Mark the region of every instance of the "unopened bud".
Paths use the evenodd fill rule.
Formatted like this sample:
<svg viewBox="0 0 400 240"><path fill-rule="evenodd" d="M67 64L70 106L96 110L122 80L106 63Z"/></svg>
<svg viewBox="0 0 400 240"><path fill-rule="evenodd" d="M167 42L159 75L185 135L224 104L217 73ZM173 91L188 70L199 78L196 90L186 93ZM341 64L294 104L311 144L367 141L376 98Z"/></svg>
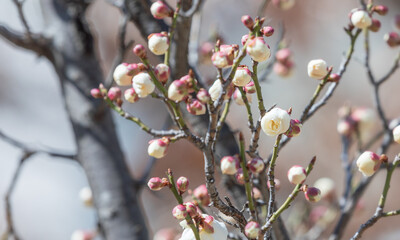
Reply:
<svg viewBox="0 0 400 240"><path fill-rule="evenodd" d="M274 28L270 26L266 26L262 28L262 32L265 37L269 37L273 35L274 31Z"/></svg>
<svg viewBox="0 0 400 240"><path fill-rule="evenodd" d="M259 158L254 158L248 162L247 165L250 171L252 171L254 173L260 173L264 170L265 166L263 159Z"/></svg>
<svg viewBox="0 0 400 240"><path fill-rule="evenodd" d="M382 16L387 14L388 11L388 7L383 5L378 5L374 6L372 10L380 15L382 15Z"/></svg>
<svg viewBox="0 0 400 240"><path fill-rule="evenodd" d="M318 79L319 80L324 78L328 73L327 64L324 60L320 59L315 59L317 60L311 60L308 64L308 75L312 78Z"/></svg>
<svg viewBox="0 0 400 240"><path fill-rule="evenodd" d="M91 189L89 187L85 187L81 189L79 193L79 196L81 200L84 204L85 206L89 207L93 206L93 195Z"/></svg>
<svg viewBox="0 0 400 240"><path fill-rule="evenodd" d="M340 80L341 76L339 74L333 73L328 77L327 81L332 82L338 82Z"/></svg>
<svg viewBox="0 0 400 240"><path fill-rule="evenodd" d="M243 87L243 90L248 94L252 94L256 92L256 88L254 82L252 81L250 82Z"/></svg>
<svg viewBox="0 0 400 240"><path fill-rule="evenodd" d="M120 88L116 87L111 87L108 92L107 95L109 99L113 101L116 100L116 99L121 97L121 92Z"/></svg>
<svg viewBox="0 0 400 240"><path fill-rule="evenodd" d="M243 175L243 171L240 167L240 169L238 169L236 174L235 177L238 183L242 185L245 183L244 174Z"/></svg>
<svg viewBox="0 0 400 240"><path fill-rule="evenodd" d="M395 32L391 32L389 33L388 33L384 35L384 39L389 46L392 47L398 47L396 46L400 45L400 38L399 34L398 34Z"/></svg>
<svg viewBox="0 0 400 240"><path fill-rule="evenodd" d="M257 222L253 221L251 221L247 223L245 227L245 234L248 238L253 239L258 239L258 236L260 232L260 226Z"/></svg>
<svg viewBox="0 0 400 240"><path fill-rule="evenodd" d="M249 41L246 51L253 60L258 62L262 62L268 59L271 55L271 53L269 45L265 43L263 37L257 37Z"/></svg>
<svg viewBox="0 0 400 240"><path fill-rule="evenodd" d="M248 68L247 66L240 66L242 67L238 67L232 80L232 82L235 86L242 87L249 83L251 80L251 76L252 76L251 72Z"/></svg>
<svg viewBox="0 0 400 240"><path fill-rule="evenodd" d="M186 84L185 81L183 81L179 79L180 80L174 80L170 85L168 89L168 98L176 102L182 101L188 94L188 89Z"/></svg>
<svg viewBox="0 0 400 240"><path fill-rule="evenodd" d="M319 179L314 183L314 187L318 188L321 192L321 196L323 199L332 200L335 195L335 183L332 179L324 177Z"/></svg>
<svg viewBox="0 0 400 240"><path fill-rule="evenodd" d="M301 124L300 120L296 119L291 119L290 122L290 126L288 130L285 134L288 137L294 137L299 135L301 131L302 124Z"/></svg>
<svg viewBox="0 0 400 240"><path fill-rule="evenodd" d="M380 21L376 19L372 19L372 24L367 28L371 31L374 32L378 32L381 26L381 22Z"/></svg>
<svg viewBox="0 0 400 240"><path fill-rule="evenodd" d="M90 240L94 239L96 234L92 231L76 230L76 232L75 230L71 236L71 240Z"/></svg>
<svg viewBox="0 0 400 240"><path fill-rule="evenodd" d="M126 89L124 93L124 97L128 102L133 103L137 102L139 100L139 96L138 95L133 88L129 88L127 89Z"/></svg>
<svg viewBox="0 0 400 240"><path fill-rule="evenodd" d="M223 174L232 175L236 174L238 168L238 164L235 158L231 156L226 156L221 159L221 171Z"/></svg>
<svg viewBox="0 0 400 240"><path fill-rule="evenodd" d="M148 38L148 47L152 53L153 52L156 55L162 55L166 53L169 47L169 40L167 34L168 33L163 32L161 33L154 33L149 35Z"/></svg>
<svg viewBox="0 0 400 240"><path fill-rule="evenodd" d="M172 211L172 214L176 219L181 220L185 219L187 215L186 207L184 205L180 204L180 205L175 206Z"/></svg>
<svg viewBox="0 0 400 240"><path fill-rule="evenodd" d="M155 89L155 86L149 74L145 72L142 72L133 77L132 84L133 88L140 98L143 98L147 96L152 93Z"/></svg>
<svg viewBox="0 0 400 240"><path fill-rule="evenodd" d="M98 99L98 98L102 98L103 96L100 90L101 89L96 88L92 88L94 89L91 89L90 93L94 99L95 98Z"/></svg>
<svg viewBox="0 0 400 240"><path fill-rule="evenodd" d="M245 102L243 101L242 94L239 90L240 89L236 89L233 95L233 98L236 103L236 104L241 105L245 105ZM250 94L246 94L247 101L250 103L252 102L252 96Z"/></svg>
<svg viewBox="0 0 400 240"><path fill-rule="evenodd" d="M289 170L287 175L289 180L292 184L302 184L305 180L307 176L306 174L306 170L301 166L297 165L293 165Z"/></svg>
<svg viewBox="0 0 400 240"><path fill-rule="evenodd" d="M381 164L380 157L376 154L373 152L369 151L365 151L364 153L360 155L356 162L358 169L364 176L369 177L373 175L379 168Z"/></svg>
<svg viewBox="0 0 400 240"><path fill-rule="evenodd" d="M183 177L178 178L176 184L177 182L177 187L180 192L182 193L186 192L187 188L188 190L189 182L187 178L182 176Z"/></svg>
<svg viewBox="0 0 400 240"><path fill-rule="evenodd" d="M195 190L194 188L193 195L200 201L201 205L206 206L208 206L210 203L210 197L207 189L205 184L198 186Z"/></svg>
<svg viewBox="0 0 400 240"><path fill-rule="evenodd" d="M165 2L161 1L155 1L151 6L150 11L154 18L159 19L163 19L163 18L171 16L173 13L173 12Z"/></svg>
<svg viewBox="0 0 400 240"><path fill-rule="evenodd" d="M395 142L400 144L400 125L396 127L393 129L393 138Z"/></svg>
<svg viewBox="0 0 400 240"><path fill-rule="evenodd" d="M208 103L210 99L210 95L209 95L208 91L203 88L201 88L198 92L196 96L198 100L205 104L207 104Z"/></svg>
<svg viewBox="0 0 400 240"><path fill-rule="evenodd" d="M242 23L249 29L252 30L253 28L254 22L252 18L248 15L243 15L241 18Z"/></svg>
<svg viewBox="0 0 400 240"><path fill-rule="evenodd" d="M162 179L158 177L152 177L154 178L150 178L147 185L148 185L149 189L154 191L158 191L162 189L165 185L163 183Z"/></svg>
<svg viewBox="0 0 400 240"><path fill-rule="evenodd" d="M143 59L145 59L147 56L146 50L144 46L140 44L139 44L137 45L133 48L133 50L134 54L140 58Z"/></svg>
<svg viewBox="0 0 400 240"><path fill-rule="evenodd" d="M248 40L249 36L250 35L245 34L247 35L243 35L241 39L241 42L243 46L245 45Z"/></svg>
<svg viewBox="0 0 400 240"><path fill-rule="evenodd" d="M395 25L397 28L398 29L400 29L400 14L397 14L395 17L394 21Z"/></svg>
<svg viewBox="0 0 400 240"><path fill-rule="evenodd" d="M157 158L161 158L165 156L169 143L169 139L167 138L163 138L159 139L150 140L148 150L148 155Z"/></svg>
<svg viewBox="0 0 400 240"><path fill-rule="evenodd" d="M187 212L192 218L198 215L198 207L192 202L187 202L185 203L184 203Z"/></svg>
<svg viewBox="0 0 400 240"><path fill-rule="evenodd" d="M279 179L275 178L274 177L275 190L278 191L280 189L281 185L281 183ZM270 189L270 183L268 180L267 185L268 189Z"/></svg>
<svg viewBox="0 0 400 240"><path fill-rule="evenodd" d="M363 10L356 10L358 11L354 11L351 15L351 23L356 27L360 29L363 29L368 27L372 24L372 20L368 13L369 12L367 12Z"/></svg>
<svg viewBox="0 0 400 240"><path fill-rule="evenodd" d="M213 224L214 218L211 216L210 215L206 215L202 220L200 223L200 226L203 231L210 234L214 233L214 227L212 226Z"/></svg>
<svg viewBox="0 0 400 240"><path fill-rule="evenodd" d="M312 187L308 187L306 192L305 193L305 197L307 201L312 202L316 202L320 201L321 197L321 192L318 188Z"/></svg>
<svg viewBox="0 0 400 240"><path fill-rule="evenodd" d="M164 84L168 81L170 74L170 68L165 64L159 64L155 67L154 71L157 78L162 84Z"/></svg>
<svg viewBox="0 0 400 240"><path fill-rule="evenodd" d="M277 61L281 63L286 63L290 58L292 54L291 50L288 48L284 48L280 49L280 50L276 52L275 56Z"/></svg>

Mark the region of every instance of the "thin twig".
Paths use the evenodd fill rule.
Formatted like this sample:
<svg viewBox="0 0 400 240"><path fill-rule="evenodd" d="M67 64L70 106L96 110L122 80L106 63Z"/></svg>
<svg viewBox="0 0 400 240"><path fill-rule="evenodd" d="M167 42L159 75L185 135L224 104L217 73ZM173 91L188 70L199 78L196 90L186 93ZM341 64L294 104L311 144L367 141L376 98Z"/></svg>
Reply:
<svg viewBox="0 0 400 240"><path fill-rule="evenodd" d="M14 0L13 1L17 8L19 17L24 27L26 36L27 36L30 41L32 41L32 37L31 33L30 28L26 20L25 16L23 12L23 5L24 1Z"/></svg>

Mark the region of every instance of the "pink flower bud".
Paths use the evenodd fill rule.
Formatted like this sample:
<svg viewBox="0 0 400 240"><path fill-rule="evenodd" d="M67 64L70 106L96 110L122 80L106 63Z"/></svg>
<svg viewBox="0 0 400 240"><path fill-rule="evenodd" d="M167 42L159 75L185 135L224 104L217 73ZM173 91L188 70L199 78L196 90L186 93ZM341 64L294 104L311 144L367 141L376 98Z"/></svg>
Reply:
<svg viewBox="0 0 400 240"><path fill-rule="evenodd" d="M278 191L280 189L281 185L281 183L279 179L275 178L274 180L275 186L275 190ZM270 183L268 180L267 184L268 190L270 187Z"/></svg>
<svg viewBox="0 0 400 240"><path fill-rule="evenodd" d="M362 140L364 140L368 139L370 135L372 130L377 126L375 126L376 118L375 112L373 109L369 109L364 107L359 107L361 108L356 108L352 113L350 118L354 121L357 126L358 131Z"/></svg>
<svg viewBox="0 0 400 240"><path fill-rule="evenodd" d="M158 230L155 234L153 240L175 240L175 238L177 235L175 229L171 228L165 228Z"/></svg>
<svg viewBox="0 0 400 240"><path fill-rule="evenodd" d="M261 199L262 195L261 191L257 188L255 187L253 187L252 191L254 199Z"/></svg>
<svg viewBox="0 0 400 240"><path fill-rule="evenodd" d="M308 75L312 78L314 78L318 80L323 79L328 73L327 64L324 60L320 59L315 59L317 60L311 60L308 64Z"/></svg>
<svg viewBox="0 0 400 240"><path fill-rule="evenodd" d="M354 130L354 121L351 120L351 119L345 118L347 119L343 119L339 120L337 127L337 130L340 135L347 136L351 136Z"/></svg>
<svg viewBox="0 0 400 240"><path fill-rule="evenodd" d="M214 219L213 217L209 215L205 215L205 216L200 223L200 226L203 231L207 233L214 233L214 229L213 224Z"/></svg>
<svg viewBox="0 0 400 240"><path fill-rule="evenodd" d="M181 220L185 219L188 213L187 214L186 207L184 205L180 204L180 205L175 206L172 211L172 214L176 219Z"/></svg>
<svg viewBox="0 0 400 240"><path fill-rule="evenodd" d="M243 15L241 18L242 23L248 28L251 30L252 30L254 23L253 19L248 15Z"/></svg>
<svg viewBox="0 0 400 240"><path fill-rule="evenodd" d="M198 92L196 96L199 101L205 104L207 104L210 100L210 96L208 92L203 88L201 88Z"/></svg>
<svg viewBox="0 0 400 240"><path fill-rule="evenodd" d="M189 182L187 178L182 176L183 177L178 178L176 184L177 182L177 187L180 192L182 193L186 192L187 188L188 190Z"/></svg>
<svg viewBox="0 0 400 240"><path fill-rule="evenodd" d="M137 64L133 64L124 63L120 64L115 68L115 69L113 73L113 78L117 85L122 86L127 86L131 84L132 82L132 77L136 74L138 73L137 66Z"/></svg>
<svg viewBox="0 0 400 240"><path fill-rule="evenodd" d="M321 197L321 193L319 189L314 187L308 187L306 192L305 193L305 197L307 201L312 202L316 202L320 201Z"/></svg>
<svg viewBox="0 0 400 240"><path fill-rule="evenodd" d="M154 71L157 78L162 84L164 84L168 81L170 74L170 68L165 64L159 64L155 67Z"/></svg>
<svg viewBox="0 0 400 240"><path fill-rule="evenodd" d="M148 155L157 158L161 158L165 156L169 143L169 139L167 138L163 138L159 139L150 140L148 150Z"/></svg>
<svg viewBox="0 0 400 240"><path fill-rule="evenodd" d="M192 72L191 73L184 76L179 79L184 82L185 82L186 85L188 90L188 93L193 93L195 90L195 85L197 85L197 81L191 76Z"/></svg>
<svg viewBox="0 0 400 240"><path fill-rule="evenodd" d="M195 190L194 188L193 195L200 201L201 205L206 206L208 206L210 203L210 197L207 189L205 184L198 186Z"/></svg>
<svg viewBox="0 0 400 240"><path fill-rule="evenodd" d="M288 137L294 137L299 135L301 131L302 124L301 124L300 120L296 119L291 119L290 122L290 126L288 130L285 134Z"/></svg>
<svg viewBox="0 0 400 240"><path fill-rule="evenodd" d="M98 98L102 98L103 96L100 90L101 89L96 88L92 88L94 89L91 89L90 93L94 99L95 98L98 99Z"/></svg>
<svg viewBox="0 0 400 240"><path fill-rule="evenodd" d="M95 238L96 236L95 232L91 231L80 230L75 230L71 236L71 240L91 240Z"/></svg>
<svg viewBox="0 0 400 240"><path fill-rule="evenodd" d="M295 4L295 0L272 0L272 2L274 5L282 10L288 10L294 6Z"/></svg>
<svg viewBox="0 0 400 240"><path fill-rule="evenodd" d="M232 82L235 86L242 87L249 83L251 80L252 73L251 72L246 66L241 66L243 67L238 67L232 80Z"/></svg>
<svg viewBox="0 0 400 240"><path fill-rule="evenodd" d="M400 125L394 128L392 134L393 132L393 138L395 142L400 144Z"/></svg>
<svg viewBox="0 0 400 240"><path fill-rule="evenodd" d="M151 6L150 11L154 18L159 19L163 19L163 18L171 16L173 13L173 12L165 2L161 1L155 1Z"/></svg>
<svg viewBox="0 0 400 240"><path fill-rule="evenodd" d="M277 61L279 61L281 63L286 63L290 58L292 54L291 50L288 48L283 48L279 50L278 50L275 55Z"/></svg>
<svg viewBox="0 0 400 240"><path fill-rule="evenodd" d="M400 38L399 34L398 34L395 32L391 32L389 33L388 33L384 35L384 39L389 46L392 47L398 47L396 46L400 45Z"/></svg>
<svg viewBox="0 0 400 240"><path fill-rule="evenodd" d="M188 112L194 115L202 115L206 113L206 108L204 104L199 101L200 100L195 99L188 102L186 106Z"/></svg>
<svg viewBox="0 0 400 240"><path fill-rule="evenodd" d="M163 32L161 33L154 33L149 35L148 38L148 47L152 53L153 52L156 55L162 55L166 53L169 47L169 40L167 34L168 33Z"/></svg>
<svg viewBox="0 0 400 240"><path fill-rule="evenodd" d="M325 206L317 206L311 210L309 217L310 222L314 224L316 224L327 212L328 214L328 208Z"/></svg>
<svg viewBox="0 0 400 240"><path fill-rule="evenodd" d="M214 44L210 42L205 42L203 43L202 43L199 49L199 55L201 63L206 64L211 64L211 58L213 54Z"/></svg>
<svg viewBox="0 0 400 240"><path fill-rule="evenodd" d="M137 95L135 91L133 88L129 88L127 89L126 89L124 93L124 97L128 102L133 103L137 102L139 99L138 93Z"/></svg>
<svg viewBox="0 0 400 240"><path fill-rule="evenodd" d="M247 83L245 87L243 87L243 89L247 94L251 94L256 93L256 89L255 85L253 81L249 82L248 85Z"/></svg>
<svg viewBox="0 0 400 240"><path fill-rule="evenodd" d="M137 44L133 49L133 53L140 58L143 59L147 58L147 55L146 50L144 46L140 44Z"/></svg>
<svg viewBox="0 0 400 240"><path fill-rule="evenodd" d="M231 156L226 156L221 159L221 172L224 174L230 175L234 175L237 171L238 167L238 164L235 158Z"/></svg>
<svg viewBox="0 0 400 240"><path fill-rule="evenodd" d="M93 195L91 189L89 187L85 187L80 190L79 195L80 200L84 203L84 205L88 207L92 207L93 205Z"/></svg>
<svg viewBox="0 0 400 240"><path fill-rule="evenodd" d="M387 7L383 5L377 5L373 7L373 11L379 14L379 15L383 15L382 16L387 14L388 10L388 7Z"/></svg>
<svg viewBox="0 0 400 240"><path fill-rule="evenodd" d="M376 19L372 19L372 24L367 28L371 31L374 32L378 32L381 26L381 22L380 21Z"/></svg>
<svg viewBox="0 0 400 240"><path fill-rule="evenodd" d="M116 99L121 97L121 90L117 87L111 87L109 90L107 95L109 99L113 101L116 100Z"/></svg>
<svg viewBox="0 0 400 240"><path fill-rule="evenodd" d="M155 89L155 86L149 74L144 72L142 72L133 77L132 81L132 85L135 91L141 99L147 96L152 93Z"/></svg>
<svg viewBox="0 0 400 240"><path fill-rule="evenodd" d="M188 94L188 89L185 81L178 79L180 80L174 80L170 85L168 89L168 98L176 102L182 101Z"/></svg>
<svg viewBox="0 0 400 240"><path fill-rule="evenodd" d="M327 80L330 82L339 82L339 81L341 77L339 74L334 73L330 74L330 75Z"/></svg>
<svg viewBox="0 0 400 240"><path fill-rule="evenodd" d="M245 183L243 172L243 169L239 168L241 169L238 169L236 174L235 176L238 183L242 185Z"/></svg>
<svg viewBox="0 0 400 240"><path fill-rule="evenodd" d="M266 26L262 28L263 35L266 37L268 37L272 36L274 32L274 28L270 26Z"/></svg>
<svg viewBox="0 0 400 240"><path fill-rule="evenodd" d="M185 203L184 203L187 212L192 218L198 215L199 214L198 209L198 207L192 202L187 202Z"/></svg>
<svg viewBox="0 0 400 240"><path fill-rule="evenodd" d="M253 60L258 62L262 62L266 60L270 57L271 54L269 45L265 43L263 37L257 37L249 41L246 51Z"/></svg>
<svg viewBox="0 0 400 240"><path fill-rule="evenodd" d="M165 185L163 183L162 179L158 177L152 177L154 178L150 178L147 185L148 185L149 189L154 191L158 191L162 189Z"/></svg>
<svg viewBox="0 0 400 240"><path fill-rule="evenodd" d="M293 62L289 61L286 63L290 63L289 67L288 64L284 64L279 62L275 62L273 66L273 71L278 75L282 77L287 77L291 76L292 72L292 68Z"/></svg>
<svg viewBox="0 0 400 240"><path fill-rule="evenodd" d="M214 66L218 68L225 68L231 66L233 62L233 59L231 59L228 53L221 51L217 51L219 52L216 52L212 55L211 60Z"/></svg>
<svg viewBox="0 0 400 240"><path fill-rule="evenodd" d="M324 177L319 179L314 183L314 187L318 188L321 192L321 196L323 199L332 200L334 200L333 199L335 195L335 183L332 179Z"/></svg>
<svg viewBox="0 0 400 240"><path fill-rule="evenodd" d="M254 173L260 173L264 170L265 166L263 159L259 158L254 158L248 162L247 165L250 171L252 171Z"/></svg>
<svg viewBox="0 0 400 240"><path fill-rule="evenodd" d="M241 42L243 46L245 45L249 37L249 35L245 34L247 35L243 35L241 39Z"/></svg>
<svg viewBox="0 0 400 240"><path fill-rule="evenodd" d="M233 98L236 103L236 104L241 105L245 105L245 101L244 103L241 92L237 89L236 89L233 95ZM252 101L252 96L250 94L246 94L246 97L249 103L253 102Z"/></svg>
<svg viewBox="0 0 400 240"><path fill-rule="evenodd" d="M369 151L366 151L360 155L356 162L358 169L364 176L369 177L373 175L379 168L381 164L381 161L378 155L373 152Z"/></svg>
<svg viewBox="0 0 400 240"><path fill-rule="evenodd" d="M247 223L245 227L245 234L248 238L253 239L258 239L258 238L260 231L260 226L257 222L253 221L251 221Z"/></svg>
<svg viewBox="0 0 400 240"><path fill-rule="evenodd" d="M302 184L305 180L307 176L306 174L306 170L301 166L297 165L293 165L289 170L287 175L289 180L292 184Z"/></svg>
<svg viewBox="0 0 400 240"><path fill-rule="evenodd" d="M368 27L372 24L372 20L368 13L369 12L367 12L363 10L358 10L351 13L351 23L356 27L360 29L363 29Z"/></svg>

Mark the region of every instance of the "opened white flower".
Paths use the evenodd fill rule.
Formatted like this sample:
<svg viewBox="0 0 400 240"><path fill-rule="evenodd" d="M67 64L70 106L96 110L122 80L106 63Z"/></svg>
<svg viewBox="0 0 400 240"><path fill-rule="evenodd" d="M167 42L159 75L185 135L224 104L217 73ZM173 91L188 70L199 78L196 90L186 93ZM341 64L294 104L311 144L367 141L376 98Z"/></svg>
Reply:
<svg viewBox="0 0 400 240"><path fill-rule="evenodd" d="M396 127L393 129L393 137L394 141L400 144L400 125Z"/></svg>
<svg viewBox="0 0 400 240"><path fill-rule="evenodd" d="M154 91L155 87L155 86L149 74L143 72L138 74L133 78L132 83L133 88L140 98L143 98L150 94Z"/></svg>
<svg viewBox="0 0 400 240"><path fill-rule="evenodd" d="M372 19L371 18L367 12L363 10L356 10L358 11L354 11L351 15L351 21L354 26L361 29L369 27L372 23Z"/></svg>
<svg viewBox="0 0 400 240"><path fill-rule="evenodd" d="M214 219L211 224L213 229L214 229L213 233L209 233L202 229L199 232L201 240L226 240L228 235L228 231L224 223L216 220ZM178 240L196 240L196 239L192 230L187 224L186 221L182 221L180 224L184 229L184 230L180 239ZM204 214L202 214L203 218L209 217L208 215Z"/></svg>
<svg viewBox="0 0 400 240"><path fill-rule="evenodd" d="M261 121L261 125L263 132L269 136L275 136L279 134L285 133L289 128L290 124L290 117L287 111L283 110L279 108L275 108L270 111L266 113L263 117Z"/></svg>
<svg viewBox="0 0 400 240"><path fill-rule="evenodd" d="M364 153L359 156L356 163L359 171L365 176L369 177L373 175L379 168L381 163L381 161L378 155L373 152L369 151L365 151Z"/></svg>
<svg viewBox="0 0 400 240"><path fill-rule="evenodd" d="M308 64L308 75L312 78L319 79L317 80L324 78L328 73L327 67L327 63L323 60L321 59L317 59L315 60L311 60Z"/></svg>

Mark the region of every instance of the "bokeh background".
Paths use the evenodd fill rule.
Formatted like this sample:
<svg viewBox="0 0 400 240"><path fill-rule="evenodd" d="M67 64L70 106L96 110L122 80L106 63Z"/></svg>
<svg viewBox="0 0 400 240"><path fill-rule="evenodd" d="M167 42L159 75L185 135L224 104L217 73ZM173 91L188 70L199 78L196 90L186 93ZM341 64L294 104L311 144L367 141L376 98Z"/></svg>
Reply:
<svg viewBox="0 0 400 240"><path fill-rule="evenodd" d="M71 152L75 152L75 144L65 110L57 77L48 61L25 50L19 49L0 39L0 115L0 130L21 141ZM358 7L359 1L298 0L292 9L283 11L271 5L263 14L266 18L266 22L279 32L279 25L283 19L286 32L285 38L294 54L293 59L296 65L292 76L284 79L272 73L263 85L264 102L268 106L275 104L282 108L293 107L293 116L300 116L302 110L308 102L318 83L307 76L306 68L309 60L323 57L336 71L349 44L349 40L342 28L348 24L348 14L352 8ZM64 159L52 158L44 154L38 154L25 164L11 200L16 230L24 240L68 240L75 229L91 229L95 227L96 218L94 210L84 207L78 196L79 190L87 184L84 172L78 164ZM286 179L286 172L292 164L306 165L313 155L317 155L318 163L307 181L310 185L318 178L325 176L336 180L338 195L343 192L344 176L340 159L340 137L336 131L338 107L345 105L373 107L373 97L362 62L364 56L361 37L356 46L354 56L336 92L328 104L303 126L302 134L282 150L278 160L276 176L282 180L282 187L277 195L278 203L282 202L290 192L292 187ZM262 0L207 0L204 5L200 25L199 43L207 41L215 30L229 43L240 44L240 37L248 32L239 19L245 13L255 17ZM88 13L91 28L96 34L99 58L102 62L104 74L108 73L116 52L116 36L118 28L119 11L102 0L96 0ZM205 181L201 153L184 140L171 145L167 157L157 161L152 172L151 176L163 176L167 168L172 168L176 176L189 176L192 189ZM115 115L120 140L133 176L140 177L148 161L147 143L151 138L141 131L133 124ZM389 7L389 15L377 17L383 23L379 33L371 33L372 56L371 65L377 77L383 76L390 68L398 49L389 48L383 40L384 33L395 30L393 22L394 16L400 13L400 2L396 0L375 1ZM148 217L149 230L154 231L164 227L177 227L177 222L169 212L176 203L168 191L151 192L144 188L141 194L143 209ZM22 151L0 140L0 233L5 230L4 196ZM357 210L348 227L344 239L348 239L360 225L374 213L385 178L384 172L379 172L362 198L363 208ZM162 126L167 113L160 102L150 99L145 99L127 108L132 113L156 128ZM400 74L396 73L381 89L382 102L389 118L400 117L399 103ZM364 239L400 239L400 216L380 220L373 229L366 232ZM48 1L33 0L25 2L24 9L33 32L44 32L52 25L47 21L45 11L41 4ZM16 29L22 30L16 9L11 0L0 1L0 21ZM249 140L245 108L234 104L227 120L233 129L245 131ZM400 177L397 170L393 177L386 210L400 209L398 198L400 191L397 187ZM272 151L273 139L261 135L260 154L265 157ZM128 38L140 43L145 43L133 25L129 25ZM296 206L302 206L303 197L299 196L294 207L283 213L284 219L293 216ZM394 145L387 154L391 160L400 150L400 146ZM213 77L215 70L204 68L202 74L207 77ZM272 49L276 49L277 34L268 40ZM129 53L126 62L138 61ZM375 133L381 126L377 119ZM153 57L152 62L156 63L157 59ZM256 103L251 106L256 110Z"/></svg>

